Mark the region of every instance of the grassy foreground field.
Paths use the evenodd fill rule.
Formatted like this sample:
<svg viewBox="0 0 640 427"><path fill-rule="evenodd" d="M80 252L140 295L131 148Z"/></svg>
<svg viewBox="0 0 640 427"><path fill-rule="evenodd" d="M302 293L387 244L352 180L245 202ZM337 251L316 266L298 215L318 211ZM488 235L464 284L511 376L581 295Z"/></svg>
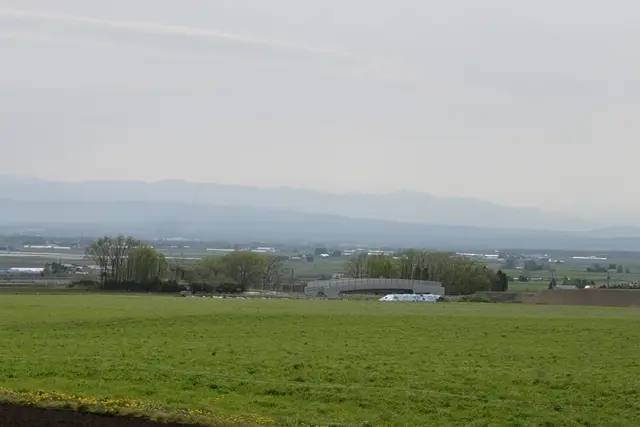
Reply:
<svg viewBox="0 0 640 427"><path fill-rule="evenodd" d="M0 295L0 386L2 398L40 403L67 402L79 407L129 411L173 411L233 425L448 426L636 426L640 409L640 357L640 309L542 306L515 304L411 304L352 301L264 300L220 300L146 296L90 295Z"/></svg>

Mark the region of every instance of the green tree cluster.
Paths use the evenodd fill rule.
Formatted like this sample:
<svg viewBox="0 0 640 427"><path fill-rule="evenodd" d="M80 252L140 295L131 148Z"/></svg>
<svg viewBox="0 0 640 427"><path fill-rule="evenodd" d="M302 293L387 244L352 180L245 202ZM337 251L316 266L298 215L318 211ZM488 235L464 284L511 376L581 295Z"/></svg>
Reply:
<svg viewBox="0 0 640 427"><path fill-rule="evenodd" d="M525 261L523 265L523 269L526 271L539 271L543 270L547 268L545 264L543 263L538 263L534 260L525 260Z"/></svg>
<svg viewBox="0 0 640 427"><path fill-rule="evenodd" d="M44 269L41 273L41 276L45 277L52 276L68 274L70 270L63 264L58 262L46 263Z"/></svg>
<svg viewBox="0 0 640 427"><path fill-rule="evenodd" d="M480 291L506 291L508 287L508 276L500 270L496 272L482 263L472 260L460 258L451 253L435 252L424 252L411 249L402 251L395 256L359 254L353 256L346 262L345 272L349 277L358 278L391 278L434 281L442 283L448 295L465 295Z"/></svg>
<svg viewBox="0 0 640 427"><path fill-rule="evenodd" d="M86 249L85 256L96 264L100 271L100 290L123 290L153 292L176 292L186 289L196 292L240 292L250 289L277 289L283 279L283 257L239 251L230 253L224 256L209 256L189 265L179 262L172 265L168 263L164 255L152 247L132 237L119 235L115 237L106 236L95 241Z"/></svg>
<svg viewBox="0 0 640 427"><path fill-rule="evenodd" d="M236 251L223 256L209 256L198 261L184 270L184 278L190 285L192 289L202 292L241 292L249 289L276 290L282 283L284 274L283 261L281 257L241 251Z"/></svg>
<svg viewBox="0 0 640 427"><path fill-rule="evenodd" d="M168 262L162 254L153 248L132 237L120 235L116 237L106 236L95 241L85 249L86 258L91 259L98 267L100 271L100 289L143 291L160 291L166 285L165 281L169 268Z"/></svg>
<svg viewBox="0 0 640 427"><path fill-rule="evenodd" d="M608 268L600 265L601 264L596 263L586 268L586 271L592 273L604 273L608 272L609 268L610 268L614 270L616 269L616 265L615 264L611 264Z"/></svg>

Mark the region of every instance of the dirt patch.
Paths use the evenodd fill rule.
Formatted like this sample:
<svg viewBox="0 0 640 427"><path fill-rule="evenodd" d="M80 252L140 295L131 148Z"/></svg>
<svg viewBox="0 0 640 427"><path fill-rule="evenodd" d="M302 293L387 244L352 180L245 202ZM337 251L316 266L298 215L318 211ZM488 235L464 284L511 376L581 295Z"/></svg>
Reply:
<svg viewBox="0 0 640 427"><path fill-rule="evenodd" d="M69 410L40 408L28 406L0 403L0 426L7 427L101 427L186 427L186 424L172 423L162 423L140 418L84 413Z"/></svg>
<svg viewBox="0 0 640 427"><path fill-rule="evenodd" d="M477 299L494 302L522 302L530 298L535 295L535 293L515 292L492 292L484 291L482 292L477 292L471 296Z"/></svg>
<svg viewBox="0 0 640 427"><path fill-rule="evenodd" d="M571 305L600 306L625 307L640 307L640 290L616 289L586 289L578 290L555 289L540 292L525 300L525 303L542 304Z"/></svg>

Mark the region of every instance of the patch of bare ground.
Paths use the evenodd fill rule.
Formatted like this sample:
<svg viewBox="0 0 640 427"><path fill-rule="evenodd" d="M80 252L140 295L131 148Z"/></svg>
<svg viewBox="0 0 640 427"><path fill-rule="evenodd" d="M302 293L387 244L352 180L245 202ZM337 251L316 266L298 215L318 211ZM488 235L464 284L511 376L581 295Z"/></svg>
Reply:
<svg viewBox="0 0 640 427"><path fill-rule="evenodd" d="M566 305L601 306L622 307L640 307L640 290L620 289L574 289L554 289L540 292L525 300L524 303L541 304Z"/></svg>
<svg viewBox="0 0 640 427"><path fill-rule="evenodd" d="M480 300L484 300L494 302L522 302L531 297L535 295L535 293L515 292L493 292L484 291L480 292L476 292L473 297Z"/></svg>
<svg viewBox="0 0 640 427"><path fill-rule="evenodd" d="M127 427L194 427L194 424L168 423L140 418L82 412L63 409L45 408L6 403L0 403L0 427L7 427Z"/></svg>

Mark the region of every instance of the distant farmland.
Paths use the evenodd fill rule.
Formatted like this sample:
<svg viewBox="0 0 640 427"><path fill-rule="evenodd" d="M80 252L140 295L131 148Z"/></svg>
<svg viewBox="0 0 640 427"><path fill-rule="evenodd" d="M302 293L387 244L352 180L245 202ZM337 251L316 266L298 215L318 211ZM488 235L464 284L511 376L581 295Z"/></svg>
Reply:
<svg viewBox="0 0 640 427"><path fill-rule="evenodd" d="M58 251L42 251L0 252L0 270L16 267L43 267L47 263L58 262L85 265L95 264L90 260L86 260L82 250L60 250ZM293 261L285 262L284 266L288 277L292 268L296 278L300 280L314 279L325 276L329 277L333 274L343 270L347 258L333 258L325 259L316 257L313 262L301 261ZM207 252L202 250L180 251L160 250L171 262L181 261L188 264L207 256L221 256L225 253Z"/></svg>
<svg viewBox="0 0 640 427"><path fill-rule="evenodd" d="M598 284L607 283L607 273L595 273L586 271L592 262L576 261L563 264L554 264L547 268L537 271L524 271L520 269L504 269L510 278L510 288L515 291L528 291L535 292L546 288L551 278L555 276L560 284L565 278L594 280ZM58 262L86 265L94 263L84 258L84 253L80 250L61 250L56 252L49 251L13 252L15 253L0 252L0 270L15 267L43 267L45 263ZM334 273L343 272L348 257L323 259L316 256L313 262L299 261L291 261L283 263L288 278L292 269L297 280L311 280L330 276ZM620 262L625 264L625 272L620 273L613 271L609 274L611 283L621 283L640 282L640 254L637 259L629 259L622 261L606 261L614 263ZM200 250L181 251L173 250L160 250L168 257L170 262L181 260L188 264L203 257L222 254ZM524 275L530 278L529 282L519 283L513 278ZM488 264L494 269L500 268L500 264L494 262Z"/></svg>

